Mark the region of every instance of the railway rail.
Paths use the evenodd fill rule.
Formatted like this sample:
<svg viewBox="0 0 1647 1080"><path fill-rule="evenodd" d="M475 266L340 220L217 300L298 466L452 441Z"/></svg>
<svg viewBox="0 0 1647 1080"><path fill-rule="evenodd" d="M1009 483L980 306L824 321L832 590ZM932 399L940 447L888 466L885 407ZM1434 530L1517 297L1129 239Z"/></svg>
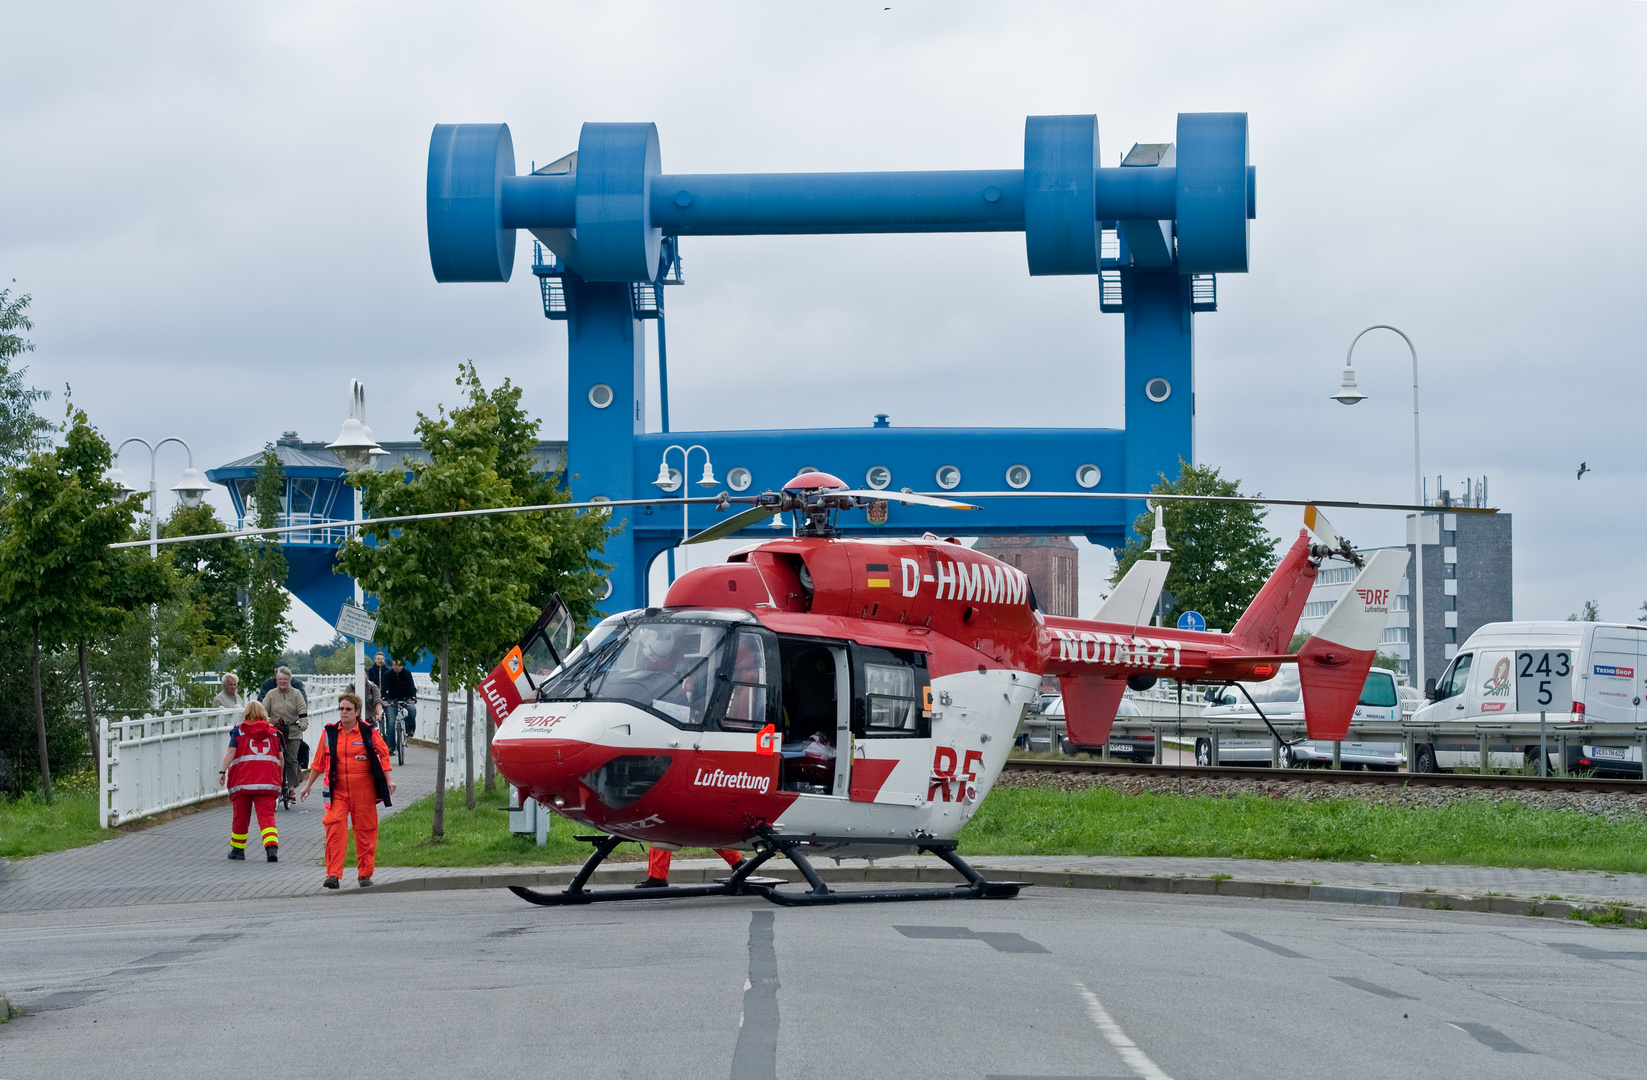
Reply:
<svg viewBox="0 0 1647 1080"><path fill-rule="evenodd" d="M1023 774L1078 774L1126 776L1187 776L1199 779L1254 780L1356 784L1408 785L1414 787L1437 787L1584 792L1598 794L1622 793L1647 794L1647 784L1641 780L1562 776L1542 777L1507 774L1452 773L1419 773L1322 769L1281 769L1246 767L1155 764L1071 758L1067 759L1009 758L1003 772Z"/></svg>

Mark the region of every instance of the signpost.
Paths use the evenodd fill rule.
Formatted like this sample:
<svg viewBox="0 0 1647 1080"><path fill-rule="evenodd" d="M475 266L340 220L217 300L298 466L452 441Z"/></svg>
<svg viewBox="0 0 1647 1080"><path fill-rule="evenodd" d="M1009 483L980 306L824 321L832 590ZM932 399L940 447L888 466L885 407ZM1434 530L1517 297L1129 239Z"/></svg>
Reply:
<svg viewBox="0 0 1647 1080"><path fill-rule="evenodd" d="M1186 611L1180 615L1176 625L1178 629L1196 632L1204 632L1206 628L1205 618L1197 611Z"/></svg>
<svg viewBox="0 0 1647 1080"><path fill-rule="evenodd" d="M346 602L341 607L339 616L335 623L336 630L342 635L353 638L361 642L370 641L375 633L376 623L367 610Z"/></svg>

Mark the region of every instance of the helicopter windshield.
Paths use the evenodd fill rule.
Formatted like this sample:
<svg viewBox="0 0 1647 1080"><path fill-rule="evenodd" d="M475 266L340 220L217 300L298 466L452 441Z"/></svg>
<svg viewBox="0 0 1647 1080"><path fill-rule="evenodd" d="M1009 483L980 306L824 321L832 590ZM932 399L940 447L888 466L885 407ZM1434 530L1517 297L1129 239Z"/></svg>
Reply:
<svg viewBox="0 0 1647 1080"><path fill-rule="evenodd" d="M722 658L722 649L731 627L726 623L665 617L637 619L600 642L583 649L541 688L541 700L588 700L621 701L647 709L681 726L703 726Z"/></svg>

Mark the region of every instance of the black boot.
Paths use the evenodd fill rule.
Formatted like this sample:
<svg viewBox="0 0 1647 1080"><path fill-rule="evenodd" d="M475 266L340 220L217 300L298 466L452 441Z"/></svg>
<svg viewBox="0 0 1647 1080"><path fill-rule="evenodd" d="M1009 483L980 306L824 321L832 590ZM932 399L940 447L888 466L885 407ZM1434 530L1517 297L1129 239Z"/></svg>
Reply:
<svg viewBox="0 0 1647 1080"><path fill-rule="evenodd" d="M340 885L339 878L332 876L327 876L322 883L324 888L334 890L339 889Z"/></svg>
<svg viewBox="0 0 1647 1080"><path fill-rule="evenodd" d="M245 861L245 853L243 848L232 847L227 857L232 861Z"/></svg>
<svg viewBox="0 0 1647 1080"><path fill-rule="evenodd" d="M649 876L641 883L634 887L638 889L644 889L667 888L669 883L666 879Z"/></svg>
<svg viewBox="0 0 1647 1080"><path fill-rule="evenodd" d="M278 862L278 844L270 844L265 846L266 857L266 861L272 863Z"/></svg>

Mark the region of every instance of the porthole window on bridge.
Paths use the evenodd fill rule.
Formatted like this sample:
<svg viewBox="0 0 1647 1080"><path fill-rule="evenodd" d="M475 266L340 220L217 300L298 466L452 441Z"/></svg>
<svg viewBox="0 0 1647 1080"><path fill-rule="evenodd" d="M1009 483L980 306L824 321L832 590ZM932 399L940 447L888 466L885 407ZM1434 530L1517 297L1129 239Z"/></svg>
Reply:
<svg viewBox="0 0 1647 1080"><path fill-rule="evenodd" d="M935 477L937 484L945 490L952 490L960 484L962 474L958 468L952 465L943 465L937 470Z"/></svg>
<svg viewBox="0 0 1647 1080"><path fill-rule="evenodd" d="M747 468L739 466L729 470L726 477L727 486L732 490L741 492L747 490L751 483L751 473Z"/></svg>
<svg viewBox="0 0 1647 1080"><path fill-rule="evenodd" d="M609 578L603 581L602 589L599 595L599 599L604 600L610 598L613 592L613 585Z"/></svg>
<svg viewBox="0 0 1647 1080"><path fill-rule="evenodd" d="M1077 484L1081 487L1088 489L1096 487L1102 476L1100 468L1093 463L1086 463L1077 468L1075 476Z"/></svg>
<svg viewBox="0 0 1647 1080"><path fill-rule="evenodd" d="M597 383L591 387L588 393L588 399L594 407L603 409L609 406L613 399L613 391L609 385L602 383Z"/></svg>
<svg viewBox="0 0 1647 1080"><path fill-rule="evenodd" d="M869 487L878 490L882 490L889 486L891 479L891 471L885 466L873 466L866 472L866 481Z"/></svg>
<svg viewBox="0 0 1647 1080"><path fill-rule="evenodd" d="M1170 384L1165 378L1157 377L1151 379L1146 383L1145 390L1146 395L1151 401L1159 403L1165 401L1170 396L1171 390Z"/></svg>
<svg viewBox="0 0 1647 1080"><path fill-rule="evenodd" d="M1021 489L1027 486L1031 479L1031 471L1027 466L1020 464L1014 464L1008 468L1005 475L1008 485L1015 489Z"/></svg>

